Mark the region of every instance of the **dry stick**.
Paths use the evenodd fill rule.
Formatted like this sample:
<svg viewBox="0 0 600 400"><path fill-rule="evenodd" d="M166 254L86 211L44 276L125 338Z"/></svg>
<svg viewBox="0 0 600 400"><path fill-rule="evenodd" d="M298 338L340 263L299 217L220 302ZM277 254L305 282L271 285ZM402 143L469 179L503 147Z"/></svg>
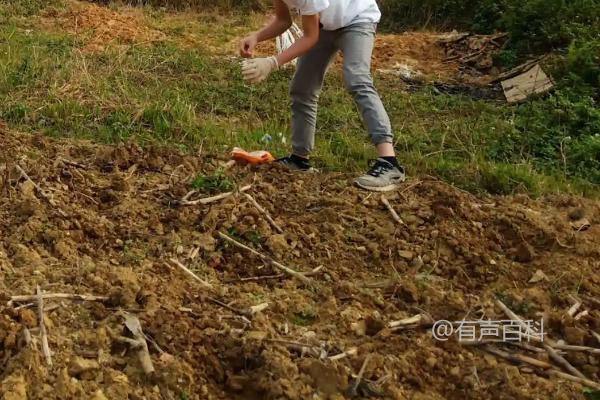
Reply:
<svg viewBox="0 0 600 400"><path fill-rule="evenodd" d="M332 361L336 361L344 358L349 356L356 355L358 351L357 347L353 347L341 353L328 357L328 359Z"/></svg>
<svg viewBox="0 0 600 400"><path fill-rule="evenodd" d="M283 232L282 228L277 225L277 224L269 214L250 194L244 193L243 194L252 204L260 213L262 213L272 226L275 228L277 232L282 233L284 233Z"/></svg>
<svg viewBox="0 0 600 400"><path fill-rule="evenodd" d="M221 200L230 196L237 193L233 191L231 192L227 192L214 196L191 201L181 201L180 204L183 205L188 205L207 204L215 202ZM244 192L250 189L252 185L248 185L239 189L238 192Z"/></svg>
<svg viewBox="0 0 600 400"><path fill-rule="evenodd" d="M510 319L516 322L528 333L531 329L531 327L524 323L522 319L505 305L503 302L496 298L495 302L503 311ZM543 339L536 336L531 335L527 335L528 339L538 342L542 342Z"/></svg>
<svg viewBox="0 0 600 400"><path fill-rule="evenodd" d="M488 345L487 345L482 348L486 351L497 356L513 362L520 363L525 363L537 367L544 369L552 369L554 366L551 364L531 357L525 356L521 354L512 354Z"/></svg>
<svg viewBox="0 0 600 400"><path fill-rule="evenodd" d="M213 285L199 277L193 272L186 267L180 262L176 259L174 258L170 258L171 264L172 263L178 267L188 275L208 289L212 289Z"/></svg>
<svg viewBox="0 0 600 400"><path fill-rule="evenodd" d="M549 375L568 380L587 386L596 390L600 390L600 384L586 378L582 378L568 374L562 372L557 370L551 370L547 371Z"/></svg>
<svg viewBox="0 0 600 400"><path fill-rule="evenodd" d="M422 316L418 314L411 317L400 320L394 321L389 322L388 325L389 328L395 328L397 327L418 324L421 322Z"/></svg>
<svg viewBox="0 0 600 400"><path fill-rule="evenodd" d="M570 351L577 351L588 352L588 353L600 355L600 348L596 348L584 346L569 345L563 344L559 344L557 343L552 346L556 349Z"/></svg>
<svg viewBox="0 0 600 400"><path fill-rule="evenodd" d="M223 282L225 283L245 282L250 281L258 281L284 278L286 275L282 273L282 274L265 275L248 277L233 279L227 280ZM324 267L322 265L315 268L311 271L302 274L308 276L318 275Z"/></svg>
<svg viewBox="0 0 600 400"><path fill-rule="evenodd" d="M250 311L238 309L229 305L229 304L223 302L215 298L207 296L207 300L228 310L234 313L250 318L253 316L252 312Z"/></svg>
<svg viewBox="0 0 600 400"><path fill-rule="evenodd" d="M568 309L567 314L571 317L573 317L581 306L582 304L582 303L578 301L575 303Z"/></svg>
<svg viewBox="0 0 600 400"><path fill-rule="evenodd" d="M267 256L262 254L255 250L243 244L228 236L221 232L219 232L219 236L223 239L233 244L238 247L247 251L261 258L265 262L269 263L275 267L283 272L288 274L298 279L307 284L309 284L313 281L305 275L286 266L278 262Z"/></svg>
<svg viewBox="0 0 600 400"><path fill-rule="evenodd" d="M591 333L595 338L598 342L599 344L600 342L600 334L594 331L591 331Z"/></svg>
<svg viewBox="0 0 600 400"><path fill-rule="evenodd" d="M40 332L41 339L42 345L42 349L46 362L49 367L53 366L51 354L49 347L46 329L44 320L43 297L41 290L39 286L37 286L36 291L37 295L38 307L38 312Z"/></svg>
<svg viewBox="0 0 600 400"><path fill-rule="evenodd" d="M106 296L85 295L79 294L55 293L43 293L42 296L44 300L53 299L62 299L78 301L97 301L102 302L106 301L110 298ZM37 301L38 296L34 295L17 295L11 297L10 301L6 304L9 306L16 302L22 303L27 302Z"/></svg>
<svg viewBox="0 0 600 400"><path fill-rule="evenodd" d="M385 196L382 193L381 197L381 201L387 208L395 221L403 225L407 225L405 223L393 208Z"/></svg>
<svg viewBox="0 0 600 400"><path fill-rule="evenodd" d="M366 369L366 367L371 357L371 354L368 354L365 358L358 374L355 382L353 386L352 391L353 393L357 393L357 390Z"/></svg>
<svg viewBox="0 0 600 400"><path fill-rule="evenodd" d="M569 372L574 375L582 379L587 379L585 375L584 375L578 370L574 367L563 357L557 353L555 349L548 345L544 343L544 347L548 353L551 359L552 359L559 364Z"/></svg>
<svg viewBox="0 0 600 400"><path fill-rule="evenodd" d="M578 321L584 317L590 314L588 310L584 310L582 311L573 318L575 319L573 320Z"/></svg>

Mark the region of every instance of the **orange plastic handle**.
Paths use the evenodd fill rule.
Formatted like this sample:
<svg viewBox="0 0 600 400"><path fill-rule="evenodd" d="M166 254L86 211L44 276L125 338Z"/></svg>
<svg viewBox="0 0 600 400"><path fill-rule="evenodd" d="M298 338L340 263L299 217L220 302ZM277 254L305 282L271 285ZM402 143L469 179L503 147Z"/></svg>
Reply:
<svg viewBox="0 0 600 400"><path fill-rule="evenodd" d="M243 161L247 162L251 164L261 164L273 162L275 158L268 152L266 151L261 151L249 152L239 149L235 149L231 154L232 159L236 161Z"/></svg>

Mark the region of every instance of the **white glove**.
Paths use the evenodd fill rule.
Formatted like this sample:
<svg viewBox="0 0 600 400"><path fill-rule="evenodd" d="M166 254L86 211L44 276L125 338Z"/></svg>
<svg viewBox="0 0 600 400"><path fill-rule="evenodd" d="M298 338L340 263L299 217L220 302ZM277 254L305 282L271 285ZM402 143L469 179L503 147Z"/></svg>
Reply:
<svg viewBox="0 0 600 400"><path fill-rule="evenodd" d="M273 70L277 70L279 66L275 57L272 56L267 58L258 58L246 60L242 62L242 74L244 79L252 83L257 83L263 81Z"/></svg>

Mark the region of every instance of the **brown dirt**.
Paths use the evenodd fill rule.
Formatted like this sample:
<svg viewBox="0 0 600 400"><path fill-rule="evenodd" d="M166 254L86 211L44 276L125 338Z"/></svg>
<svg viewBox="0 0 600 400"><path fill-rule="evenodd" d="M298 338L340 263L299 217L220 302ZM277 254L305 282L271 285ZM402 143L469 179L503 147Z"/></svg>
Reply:
<svg viewBox="0 0 600 400"><path fill-rule="evenodd" d="M78 39L82 39L86 42L82 50L90 52L101 52L108 46L114 44L149 43L164 40L167 35L148 26L141 10L130 7L120 7L118 12L92 3L73 0L67 0L65 9L47 9L41 20L41 26L50 29L56 29L78 35Z"/></svg>
<svg viewBox="0 0 600 400"><path fill-rule="evenodd" d="M253 183L250 193L272 214L285 233L278 237L264 218L241 196L208 205L178 207L173 201L188 193L192 177L215 170L217 159L186 156L169 150L125 144L113 147L1 131L0 163L0 397L6 399L64 399L68 398L121 399L268 399L347 398L345 390L368 354L372 355L363 379L389 399L566 399L583 398L581 385L550 380L454 341L436 342L426 328L393 333L381 328L389 321L426 311L435 319L475 318L482 310L489 319L503 317L491 302L496 293L525 317L538 320L537 312L546 312L546 332L556 339L596 346L589 329L600 330L598 304L584 303L589 315L576 322L564 313L571 304L567 293L600 297L600 206L595 201L557 195L534 201L524 196L502 197L475 197L434 179L410 180L400 192L387 196L408 226L397 226L376 197L351 187L351 176L327 173L299 176L271 168L237 167L227 173L239 183ZM23 327L36 328L36 310L5 305L11 295L34 293L37 284L48 292L84 293L109 296L107 303L46 301L46 306L60 305L46 314L54 367L45 368L41 354L21 341ZM313 287L305 287L290 279L235 283L235 279L277 273L258 259L223 242L216 233L229 232L243 242L302 271L324 266ZM111 338L123 330L117 310L126 309L140 317L144 331L165 353L149 346L158 373L144 378L137 357ZM356 345L359 354L337 361L321 361L265 339L279 339L309 343L322 341L331 355ZM268 301L269 307L248 322L205 299L208 294L241 309ZM590 378L599 380L598 357L569 352L566 357ZM211 294L164 261L176 257L216 287ZM54 207L14 170L15 161L57 202ZM591 223L589 230L577 232L570 226L570 215L585 216ZM527 283L539 268L548 279Z"/></svg>

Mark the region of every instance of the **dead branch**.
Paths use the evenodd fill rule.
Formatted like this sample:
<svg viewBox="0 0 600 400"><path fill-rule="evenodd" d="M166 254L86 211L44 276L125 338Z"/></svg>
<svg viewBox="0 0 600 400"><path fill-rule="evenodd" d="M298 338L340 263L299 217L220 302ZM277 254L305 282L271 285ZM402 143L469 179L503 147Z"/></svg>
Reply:
<svg viewBox="0 0 600 400"><path fill-rule="evenodd" d="M576 301L568 310L567 313L570 317L574 317L574 316L577 312L578 311L582 304L580 301Z"/></svg>
<svg viewBox="0 0 600 400"><path fill-rule="evenodd" d="M395 221L400 224L405 225L406 225L405 222L404 222L393 208L385 196L382 193L381 197L381 201L387 208Z"/></svg>
<svg viewBox="0 0 600 400"><path fill-rule="evenodd" d="M211 297L207 297L207 300L228 310L236 314L250 318L251 318L253 314L248 310L244 310L238 309L229 305L229 304L223 302L215 298Z"/></svg>
<svg viewBox="0 0 600 400"><path fill-rule="evenodd" d="M598 342L599 344L600 342L600 334L594 331L591 331L591 333Z"/></svg>
<svg viewBox="0 0 600 400"><path fill-rule="evenodd" d="M298 279L307 284L311 284L312 280L305 275L284 265L261 253L243 244L228 236L221 232L219 232L219 236L223 239L238 247L247 251L261 258L263 261L272 265L276 268L289 275Z"/></svg>
<svg viewBox="0 0 600 400"><path fill-rule="evenodd" d="M418 324L421 322L422 318L421 314L418 314L411 317L400 320L394 321L389 322L388 325L389 328L395 328L397 327Z"/></svg>
<svg viewBox="0 0 600 400"><path fill-rule="evenodd" d="M208 289L212 289L213 285L199 277L193 272L186 267L180 262L176 259L171 257L170 262L172 263L183 271L189 276L202 285L206 288Z"/></svg>
<svg viewBox="0 0 600 400"><path fill-rule="evenodd" d="M352 397L356 396L359 392L357 390L360 384L364 374L367 365L370 360L372 354L368 354L365 358L361 367L354 383L351 389L350 390Z"/></svg>
<svg viewBox="0 0 600 400"><path fill-rule="evenodd" d="M355 355L358 353L358 349L356 347L352 347L352 348L338 354L331 356L327 358L332 361L336 361L342 359L346 357Z"/></svg>
<svg viewBox="0 0 600 400"><path fill-rule="evenodd" d="M588 379L581 372L574 367L563 357L557 353L555 349L548 345L544 343L543 346L552 360L553 360L564 368L569 372L574 375L582 379Z"/></svg>
<svg viewBox="0 0 600 400"><path fill-rule="evenodd" d="M506 306L503 302L496 298L495 302L510 319L516 322L523 328L525 333L528 333L531 329L531 327L524 323L524 321L515 313ZM526 335L528 339L538 342L542 342L544 340L534 335Z"/></svg>
<svg viewBox="0 0 600 400"><path fill-rule="evenodd" d="M584 385L596 390L600 390L600 384L594 381L590 380L586 378L582 378L574 376L554 369L547 371L548 375L572 381Z"/></svg>
<svg viewBox="0 0 600 400"><path fill-rule="evenodd" d="M257 276L245 277L241 278L225 280L224 283L233 283L240 282L257 281L279 279L283 278L287 275L282 273L280 274L265 275ZM324 266L318 266L312 270L302 274L308 277L320 274Z"/></svg>
<svg viewBox="0 0 600 400"><path fill-rule="evenodd" d="M275 229L278 233L283 233L283 231L281 227L279 227L272 217L269 214L251 195L247 193L243 193L243 194L252 204L259 212L263 214L268 221Z"/></svg>
<svg viewBox="0 0 600 400"><path fill-rule="evenodd" d="M552 369L553 365L543 361L530 357L519 354L508 353L497 348L486 344L483 348L484 350L501 358L517 363L525 363L537 367L544 369Z"/></svg>
<svg viewBox="0 0 600 400"><path fill-rule="evenodd" d="M61 299L77 301L95 301L102 302L106 301L110 298L106 296L85 295L79 294L55 293L43 293L42 296L44 300L55 299ZM15 296L11 296L11 298L7 305L10 306L17 302L19 303L37 301L39 296L33 295L17 295Z"/></svg>
<svg viewBox="0 0 600 400"><path fill-rule="evenodd" d="M578 351L587 352L591 354L593 354L600 355L600 348L596 348L584 346L580 346L556 343L552 347L556 349L568 351Z"/></svg>
<svg viewBox="0 0 600 400"><path fill-rule="evenodd" d="M581 320L584 317L590 314L588 310L584 310L582 311L576 315L575 314L574 320L577 321Z"/></svg>
<svg viewBox="0 0 600 400"><path fill-rule="evenodd" d="M41 290L39 286L37 286L36 291L37 295L38 315L39 320L40 334L42 346L42 351L44 355L46 362L47 366L51 367L53 365L52 358L49 346L48 341L44 318L44 312L43 303L44 299Z"/></svg>
<svg viewBox="0 0 600 400"><path fill-rule="evenodd" d="M250 189L252 185L248 185L240 188L237 192L235 191L227 192L219 194L214 196L190 201L186 200L179 201L179 205L190 206L201 204L209 204L226 198L238 192L244 192Z"/></svg>

